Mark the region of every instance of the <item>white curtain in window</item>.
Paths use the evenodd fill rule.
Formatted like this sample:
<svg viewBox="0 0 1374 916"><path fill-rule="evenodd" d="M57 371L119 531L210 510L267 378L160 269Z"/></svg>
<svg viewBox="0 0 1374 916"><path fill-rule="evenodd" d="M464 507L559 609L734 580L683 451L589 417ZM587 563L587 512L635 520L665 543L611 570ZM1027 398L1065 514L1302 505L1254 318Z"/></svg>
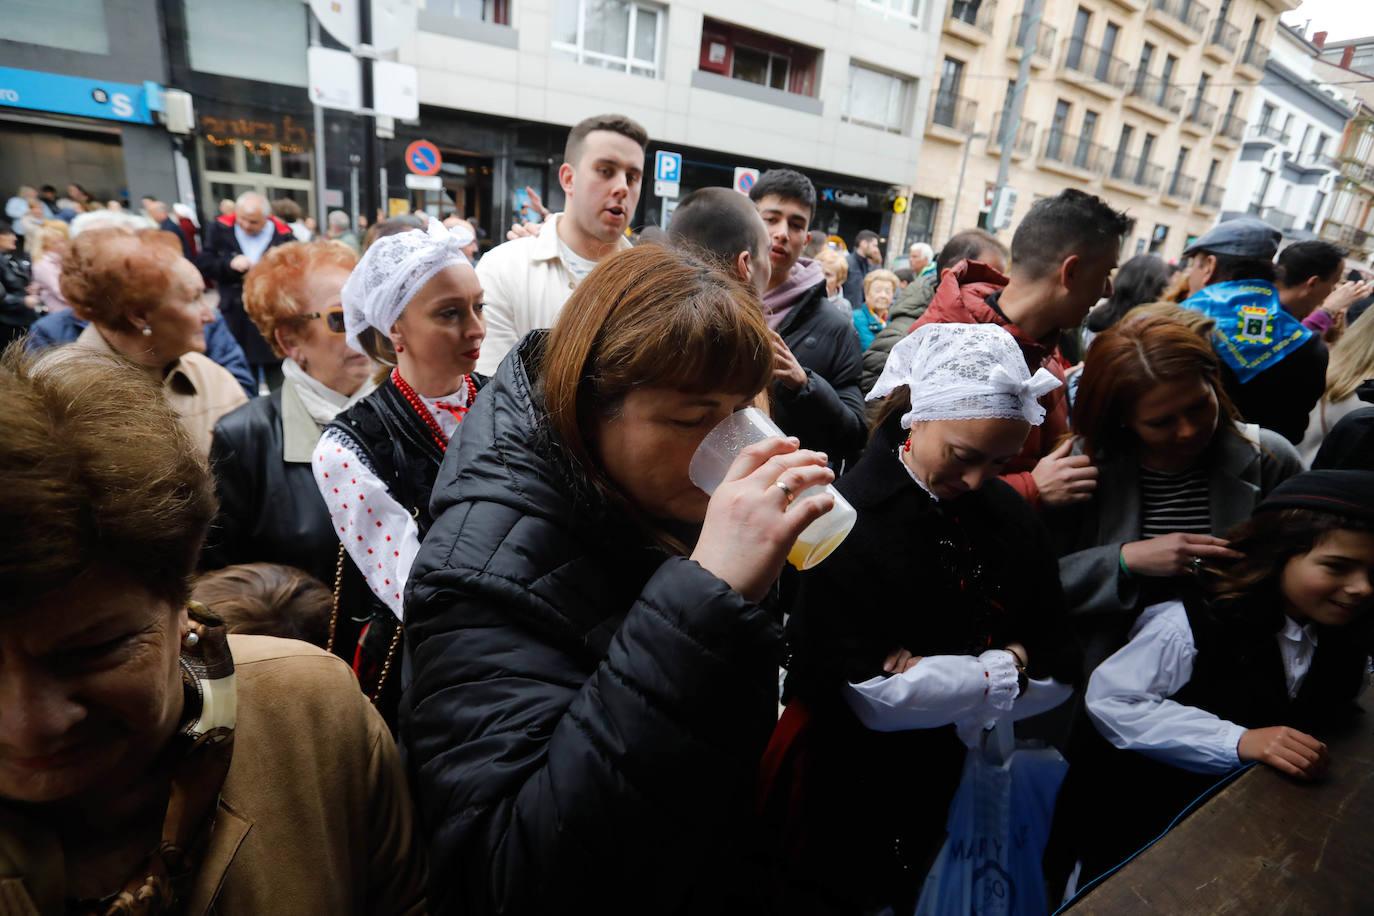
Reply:
<svg viewBox="0 0 1374 916"><path fill-rule="evenodd" d="M306 11L304 4L274 0L184 0L191 68L197 71L306 87L308 80L306 57L307 40Z"/></svg>
<svg viewBox="0 0 1374 916"><path fill-rule="evenodd" d="M849 83L845 109L849 119L883 127L890 130L903 130L902 100L904 87L901 78L864 67L851 64L849 72Z"/></svg>
<svg viewBox="0 0 1374 916"><path fill-rule="evenodd" d="M628 51L630 5L622 0L584 0L585 5L584 34L585 49L624 59Z"/></svg>
<svg viewBox="0 0 1374 916"><path fill-rule="evenodd" d="M70 51L97 54L108 54L110 49L105 17L103 0L0 0L0 38Z"/></svg>

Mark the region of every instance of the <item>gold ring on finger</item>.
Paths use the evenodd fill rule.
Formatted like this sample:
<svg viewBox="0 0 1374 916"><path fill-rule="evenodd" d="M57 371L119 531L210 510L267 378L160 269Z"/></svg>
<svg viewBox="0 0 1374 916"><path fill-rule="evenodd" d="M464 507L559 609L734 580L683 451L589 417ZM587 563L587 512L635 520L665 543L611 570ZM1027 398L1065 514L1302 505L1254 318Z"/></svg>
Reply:
<svg viewBox="0 0 1374 916"><path fill-rule="evenodd" d="M772 484L784 493L789 504L794 498L794 493L788 486L779 479Z"/></svg>

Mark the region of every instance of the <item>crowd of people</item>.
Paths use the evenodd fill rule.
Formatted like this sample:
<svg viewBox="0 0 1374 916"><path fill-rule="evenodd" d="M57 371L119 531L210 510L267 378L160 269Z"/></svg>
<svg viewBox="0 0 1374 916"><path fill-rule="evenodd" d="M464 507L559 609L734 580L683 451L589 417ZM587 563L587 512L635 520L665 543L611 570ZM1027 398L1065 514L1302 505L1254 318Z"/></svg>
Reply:
<svg viewBox="0 0 1374 916"><path fill-rule="evenodd" d="M970 759L1015 735L1059 748L1069 767L1017 912L1047 912L1144 845L1218 778L1256 761L1301 781L1321 777L1330 761L1325 739L1351 718L1374 645L1374 331L1368 282L1346 278L1345 251L1322 241L1290 243L1258 219L1229 220L1192 242L1177 266L1145 254L1118 265L1129 218L1074 188L1033 204L1007 241L972 227L888 270L875 232L842 253L811 230L817 191L798 171L765 171L747 194L707 187L684 197L665 232L632 234L649 136L630 118L607 114L572 128L558 175L566 206L479 257L472 224L407 215L375 222L360 239L342 213L317 238L298 210L247 192L204 225L148 197L141 211L62 212L21 188L28 224L0 223L1 323L12 341L0 362L0 584L0 909L79 914L685 912L910 914L949 873L932 868L948 838ZM749 407L763 409L784 433L742 448L711 495L693 483L693 455L716 425ZM858 513L851 533L814 569L786 565L794 541L842 498Z"/></svg>

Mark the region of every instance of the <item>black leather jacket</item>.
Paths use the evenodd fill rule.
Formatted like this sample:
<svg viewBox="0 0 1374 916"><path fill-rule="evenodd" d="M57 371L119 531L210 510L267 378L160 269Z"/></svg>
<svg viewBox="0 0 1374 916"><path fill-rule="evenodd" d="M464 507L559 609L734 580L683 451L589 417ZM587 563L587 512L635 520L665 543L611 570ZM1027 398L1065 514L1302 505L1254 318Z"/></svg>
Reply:
<svg viewBox="0 0 1374 916"><path fill-rule="evenodd" d="M333 589L340 546L312 473L308 452L289 462L284 454L283 388L255 399L222 417L214 428L210 456L221 507L202 552L201 566L208 570L241 563L266 562L285 564L306 571ZM361 624L372 611L365 599L370 593L351 562L345 562L339 628L334 649L351 663Z"/></svg>
<svg viewBox="0 0 1374 916"><path fill-rule="evenodd" d="M26 305L27 289L31 281L28 263L11 253L0 253L0 346L19 335L38 318L38 312Z"/></svg>

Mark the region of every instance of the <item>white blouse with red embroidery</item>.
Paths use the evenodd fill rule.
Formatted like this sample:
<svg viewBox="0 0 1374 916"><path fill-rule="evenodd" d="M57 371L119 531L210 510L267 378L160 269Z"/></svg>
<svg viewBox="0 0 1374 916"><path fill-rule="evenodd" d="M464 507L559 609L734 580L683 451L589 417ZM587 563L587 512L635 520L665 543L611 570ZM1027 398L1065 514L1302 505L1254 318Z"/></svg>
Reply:
<svg viewBox="0 0 1374 916"><path fill-rule="evenodd" d="M386 486L355 452L347 436L327 427L312 455L312 470L337 534L373 592L399 619L403 619L404 586L420 544L416 520L390 493ZM447 406L467 408L469 391L466 383L456 393L436 399L419 397L446 437L450 439L460 422L460 415Z"/></svg>

